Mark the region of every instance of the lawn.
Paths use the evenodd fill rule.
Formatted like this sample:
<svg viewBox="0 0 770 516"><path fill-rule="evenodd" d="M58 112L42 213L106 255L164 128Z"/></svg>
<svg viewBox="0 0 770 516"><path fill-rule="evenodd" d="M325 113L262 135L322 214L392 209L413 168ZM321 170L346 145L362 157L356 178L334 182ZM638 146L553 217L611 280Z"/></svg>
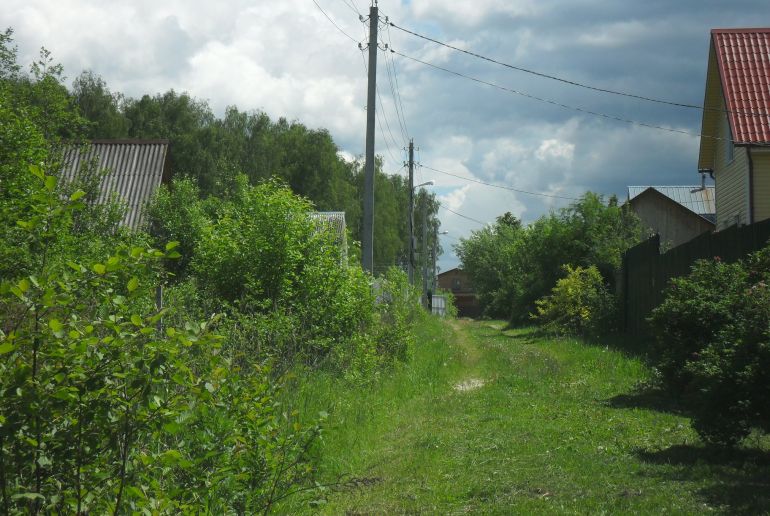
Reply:
<svg viewBox="0 0 770 516"><path fill-rule="evenodd" d="M319 376L301 384L296 393L304 411L325 410L330 413L324 437L318 447L320 482L330 486L309 499L296 497L280 510L339 514L424 512L439 513L696 513L705 512L753 513L770 511L770 444L757 436L738 450L727 451L704 447L677 406L656 393L639 388L652 374L643 361L632 353L610 346L539 336L533 329L505 330L503 322L440 321L431 318L421 329L420 341L410 362L365 387Z"/></svg>

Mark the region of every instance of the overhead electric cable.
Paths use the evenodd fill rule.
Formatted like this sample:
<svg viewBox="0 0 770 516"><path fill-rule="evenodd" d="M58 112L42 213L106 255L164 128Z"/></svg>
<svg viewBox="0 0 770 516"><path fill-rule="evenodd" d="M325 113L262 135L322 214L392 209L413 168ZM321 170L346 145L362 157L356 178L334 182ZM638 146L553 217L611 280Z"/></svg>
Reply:
<svg viewBox="0 0 770 516"><path fill-rule="evenodd" d="M355 13L361 16L361 12L352 4L347 1L349 0L341 0L343 3Z"/></svg>
<svg viewBox="0 0 770 516"><path fill-rule="evenodd" d="M452 45L418 33L389 22L390 26L417 37L488 62L493 63L511 69L582 88L599 92L637 99L650 102L685 108L730 113L753 116L770 116L770 113L763 112L739 111L731 111L718 108L711 108L700 105L677 102L614 90L598 87L529 69L513 65L470 51Z"/></svg>
<svg viewBox="0 0 770 516"><path fill-rule="evenodd" d="M409 138L405 128L404 122L402 121L403 113L399 111L398 97L391 72L390 63L388 58L392 58L386 50L385 55L385 63L388 76L388 80L395 109L401 132L405 142L408 142Z"/></svg>
<svg viewBox="0 0 770 516"><path fill-rule="evenodd" d="M315 0L311 0L322 13L332 24L337 30L350 39L355 43L361 43L351 36L336 24L334 21Z"/></svg>
<svg viewBox="0 0 770 516"><path fill-rule="evenodd" d="M443 205L440 201L436 201L440 207L460 217L485 226L489 223L487 223L479 220L459 213Z"/></svg>
<svg viewBox="0 0 770 516"><path fill-rule="evenodd" d="M487 186L530 195L537 196L560 199L578 201L581 199L572 197L528 191L507 186L490 183L475 179L455 174L430 167L426 165L420 165L429 170L447 175L464 180L480 184Z"/></svg>
<svg viewBox="0 0 770 516"><path fill-rule="evenodd" d="M541 102L567 109L584 113L603 118L663 131L711 139L719 141L728 141L734 143L741 143L730 139L689 131L656 125L637 121L569 105L516 90L460 73L414 57L399 52L391 48L391 52L403 57L427 66L482 84L489 86L517 95ZM752 144L756 146L769 146L765 144Z"/></svg>
<svg viewBox="0 0 770 516"><path fill-rule="evenodd" d="M379 90L377 87L376 91L379 102L382 109L382 116L385 120L386 126L390 135L392 142L398 147L399 145L392 133L388 119L385 113L385 107L379 92ZM406 144L406 141L403 143Z"/></svg>

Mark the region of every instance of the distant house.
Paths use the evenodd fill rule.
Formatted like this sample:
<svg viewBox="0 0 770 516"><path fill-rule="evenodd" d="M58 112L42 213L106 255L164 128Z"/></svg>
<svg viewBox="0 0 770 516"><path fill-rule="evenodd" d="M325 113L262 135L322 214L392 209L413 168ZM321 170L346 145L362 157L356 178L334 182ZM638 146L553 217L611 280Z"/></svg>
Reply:
<svg viewBox="0 0 770 516"><path fill-rule="evenodd" d="M748 224L770 218L770 86L770 28L752 29L713 29L711 36L702 125L698 167L700 171L711 173L715 179L716 229L720 230L735 224Z"/></svg>
<svg viewBox="0 0 770 516"><path fill-rule="evenodd" d="M714 190L714 186L694 186L628 186L628 201L631 208L639 217L644 227L649 228L653 234L660 234L660 241L671 247L675 247L690 240L703 233L714 231L716 216Z"/></svg>
<svg viewBox="0 0 770 516"><path fill-rule="evenodd" d="M438 285L440 289L451 291L454 297L459 316L468 317L478 317L481 313L480 305L473 286L468 274L459 268L453 268L438 275Z"/></svg>
<svg viewBox="0 0 770 516"><path fill-rule="evenodd" d="M160 185L170 181L170 169L168 163L168 140L94 140L84 147L72 146L65 149L61 174L65 181L72 181L93 162L97 171L105 171L100 183L97 203L104 203L113 195L117 195L128 207L121 224L132 229L139 229L145 221L145 207Z"/></svg>

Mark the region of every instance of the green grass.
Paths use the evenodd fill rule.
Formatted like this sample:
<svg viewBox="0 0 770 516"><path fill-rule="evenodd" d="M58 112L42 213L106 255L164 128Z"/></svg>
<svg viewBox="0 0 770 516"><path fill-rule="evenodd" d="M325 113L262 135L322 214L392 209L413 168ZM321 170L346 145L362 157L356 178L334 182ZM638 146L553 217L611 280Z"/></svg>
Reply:
<svg viewBox="0 0 770 516"><path fill-rule="evenodd" d="M653 392L635 390L650 374L642 360L619 350L569 339L545 339L531 330L503 330L503 322L428 322L420 330L420 338L412 361L366 387L355 388L339 380L318 375L300 385L296 394L302 411L328 410L329 418L322 443L318 446L320 482L336 485L314 496L313 506L298 497L280 510L339 514L424 512L447 513L634 513L767 512L770 508L770 449L767 439L756 437L736 452L705 448L675 405ZM458 384L476 388L457 390Z"/></svg>

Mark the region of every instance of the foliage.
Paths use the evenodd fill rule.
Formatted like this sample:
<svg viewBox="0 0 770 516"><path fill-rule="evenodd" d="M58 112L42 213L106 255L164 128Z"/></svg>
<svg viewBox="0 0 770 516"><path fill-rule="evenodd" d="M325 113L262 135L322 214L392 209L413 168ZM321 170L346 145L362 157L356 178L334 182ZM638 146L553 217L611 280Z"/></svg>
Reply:
<svg viewBox="0 0 770 516"><path fill-rule="evenodd" d="M468 272L476 288L486 315L507 318L513 322L524 322L529 314L535 310L535 301L547 295L564 273L563 265L597 268L611 291L614 286L614 273L620 265L623 252L638 242L641 236L640 223L633 213L618 204L613 196L606 202L600 195L589 192L569 207L553 212L524 227L510 213L499 217L497 223L474 233L467 239L462 239L456 249L464 270Z"/></svg>
<svg viewBox="0 0 770 516"><path fill-rule="evenodd" d="M217 123L204 103L173 92L136 101L111 94L102 80L88 73L77 80L73 99L62 86L61 67L52 64L47 51L29 78L16 66L10 31L0 36L0 265L0 513L253 513L270 511L274 504L295 492L316 489L311 451L321 431L316 415L289 410L281 393L282 371L308 366L368 382L384 367L407 358L413 343L412 326L419 310L403 274L388 273L383 284L390 301L376 304L370 275L345 263L332 233L315 227L307 215L312 205L279 180L264 181L236 173L236 160L209 159L214 140L206 140ZM195 170L158 194L151 208L153 236L116 227L123 213L120 203L94 203L102 172L88 163L73 183L59 180L64 147L79 142L83 134L118 136L124 129L175 137L177 158L201 166L198 184ZM339 160L328 134L281 121L272 128L286 147L279 163L297 185L335 204L356 188L356 169ZM328 160L319 166L337 170L337 184L316 171L314 183L303 182L318 155ZM403 181L380 174L379 179L392 186L393 197L403 189ZM164 310L155 304L159 288L165 290ZM94 122L85 124L75 105Z"/></svg>
<svg viewBox="0 0 770 516"><path fill-rule="evenodd" d="M72 99L89 122L87 133L91 138L165 138L170 140L169 163L173 173L193 180L200 196L226 199L238 191L237 178L243 174L253 186L275 177L288 185L294 193L308 199L321 211L345 211L353 240L360 240L362 210L363 164L361 160L345 161L339 154L339 149L325 129L310 129L298 122L284 119L273 120L263 112L244 112L233 106L227 108L223 117L216 117L207 102L173 90L161 94L145 95L138 99L128 98L110 91L104 80L90 72L84 72L75 80ZM377 158L375 165L375 240L374 258L378 274L393 264L405 264L408 245L407 207L409 186L401 175L382 173L382 159ZM419 216L423 205L428 206L429 239L434 238L434 229L438 224L436 203L431 193L429 203L423 203L421 192L417 200ZM179 265L183 270L187 264L183 262Z"/></svg>
<svg viewBox="0 0 770 516"><path fill-rule="evenodd" d="M414 343L414 337L411 326L422 316L423 312L420 308L420 301L418 292L409 285L407 275L400 269L393 267L388 270L379 284L380 288L379 299L377 306L379 318L377 342L377 351L379 355L406 361Z"/></svg>
<svg viewBox="0 0 770 516"><path fill-rule="evenodd" d="M306 477L303 455L318 429L282 433L282 416L276 412L266 374L242 375L218 353L219 339L207 332L207 324L186 324L183 328L158 327L163 313L153 309L154 286L158 284L161 259L179 256L170 243L165 252L139 247L124 247L97 263L68 262L69 272L60 272L53 261L40 261L34 274L1 284L0 311L4 314L0 342L0 470L14 474L0 478L4 512L31 511L116 512L122 507L152 507L166 512L200 506L204 492L227 507L248 511L262 509ZM18 223L35 249L48 253L79 204L80 191L62 205L54 178L33 167L30 184L35 185L31 217Z"/></svg>
<svg viewBox="0 0 770 516"><path fill-rule="evenodd" d="M82 116L89 121L85 136L94 139L126 138L130 121L122 114L123 95L112 93L103 79L90 71L85 71L73 82L72 97Z"/></svg>
<svg viewBox="0 0 770 516"><path fill-rule="evenodd" d="M155 287L164 282L163 264L180 256L172 242L162 251L148 247L144 235L115 231L108 212L85 204L88 192L58 180L60 139L78 118L71 105L62 99L57 76L23 77L14 67L15 52L7 49L11 38L7 32L0 47L4 75L0 84L0 166L2 170L0 194L0 440L0 513L190 512L194 511L254 513L268 510L274 502L306 484L312 474L307 452L320 431L316 423L301 424L275 400L278 384L267 369L253 364L246 373L223 352L222 340L208 330L215 321L200 323L154 307Z"/></svg>
<svg viewBox="0 0 770 516"><path fill-rule="evenodd" d="M665 293L665 299L652 313L650 320L653 332L657 339L656 365L667 388L682 393L691 380L691 375L685 367L687 362L695 357L716 340L723 329L732 327L743 297L748 277L745 268L739 263L730 264L715 260L698 260L692 267L691 273L687 276L672 279Z"/></svg>
<svg viewBox="0 0 770 516"><path fill-rule="evenodd" d="M566 276L558 280L550 294L536 301L536 313L530 316L548 328L558 333L586 336L596 336L614 326L615 309L613 296L607 289L601 275L595 265L586 268L564 265Z"/></svg>
<svg viewBox="0 0 770 516"><path fill-rule="evenodd" d="M754 428L770 431L770 297L768 282L770 278L770 246L750 256L746 262L726 264L717 259L697 261L688 277L674 279L666 292L666 299L653 313L651 321L659 340L660 351L657 365L668 388L685 393L685 399L693 410L693 425L704 440L729 445L737 443Z"/></svg>
<svg viewBox="0 0 770 516"><path fill-rule="evenodd" d="M200 241L209 220L205 204L200 201L199 189L193 181L188 178L179 178L173 180L170 186L162 185L155 194L147 210L150 231L157 243L172 241L180 242L180 249L181 259L168 263L167 268L175 277L175 281L183 279L189 274L189 265L196 252L196 246Z"/></svg>

